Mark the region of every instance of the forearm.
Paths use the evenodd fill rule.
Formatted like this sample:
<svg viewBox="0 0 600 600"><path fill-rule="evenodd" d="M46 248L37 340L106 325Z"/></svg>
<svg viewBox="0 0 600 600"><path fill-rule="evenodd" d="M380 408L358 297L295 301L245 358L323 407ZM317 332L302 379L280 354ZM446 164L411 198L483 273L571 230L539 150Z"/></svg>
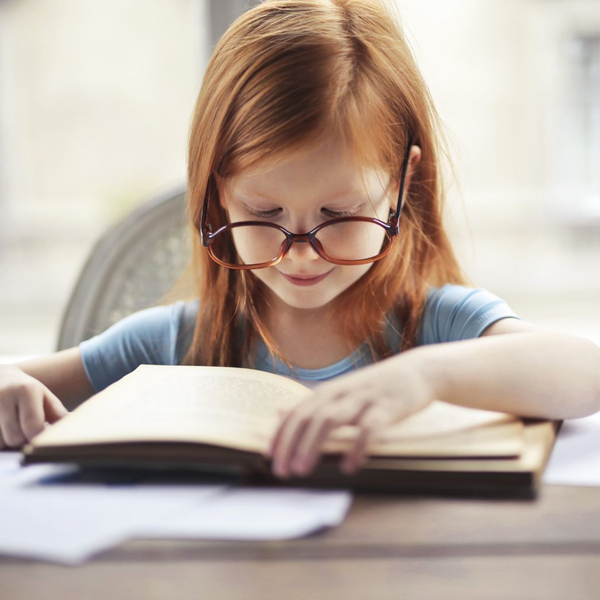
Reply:
<svg viewBox="0 0 600 600"><path fill-rule="evenodd" d="M509 413L527 417L555 419L579 418L600 411L600 349L589 340L565 334L550 332L522 332L496 335L450 343L421 346L411 350L405 354L434 386L436 398L454 404ZM402 359L402 353L397 358Z"/></svg>

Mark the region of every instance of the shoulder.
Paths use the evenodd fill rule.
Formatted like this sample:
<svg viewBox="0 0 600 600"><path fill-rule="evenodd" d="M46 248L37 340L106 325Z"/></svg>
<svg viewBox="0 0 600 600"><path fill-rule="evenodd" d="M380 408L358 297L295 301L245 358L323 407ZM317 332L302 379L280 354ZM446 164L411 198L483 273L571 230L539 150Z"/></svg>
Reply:
<svg viewBox="0 0 600 600"><path fill-rule="evenodd" d="M132 342L136 340L142 343L151 339L173 339L191 323L195 322L198 306L198 300L187 302L181 300L168 305L156 306L140 310L121 319L91 339L118 341L128 337ZM87 340L84 344L91 340Z"/></svg>
<svg viewBox="0 0 600 600"><path fill-rule="evenodd" d="M152 307L138 311L120 320L103 331L79 344L82 360L87 373L97 392L133 370L140 364L162 364L171 365L178 364L192 339L198 307L198 300L188 302L180 301L167 305Z"/></svg>
<svg viewBox="0 0 600 600"><path fill-rule="evenodd" d="M501 319L509 317L520 319L505 301L496 295L482 288L475 288L452 284L446 284L440 287L431 287L428 291L417 341L418 345L455 341L478 337L493 323Z"/></svg>

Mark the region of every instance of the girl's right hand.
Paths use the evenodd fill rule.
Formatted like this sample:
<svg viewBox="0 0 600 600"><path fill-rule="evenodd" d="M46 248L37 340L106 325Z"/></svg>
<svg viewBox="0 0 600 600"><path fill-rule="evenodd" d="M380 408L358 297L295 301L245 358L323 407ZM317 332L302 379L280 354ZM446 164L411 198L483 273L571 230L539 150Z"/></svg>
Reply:
<svg viewBox="0 0 600 600"><path fill-rule="evenodd" d="M12 365L0 365L0 450L7 448L17 449L29 441L36 435L45 429L45 422L54 423L66 415L68 411L57 397L45 386L41 382L27 374L17 367Z"/></svg>

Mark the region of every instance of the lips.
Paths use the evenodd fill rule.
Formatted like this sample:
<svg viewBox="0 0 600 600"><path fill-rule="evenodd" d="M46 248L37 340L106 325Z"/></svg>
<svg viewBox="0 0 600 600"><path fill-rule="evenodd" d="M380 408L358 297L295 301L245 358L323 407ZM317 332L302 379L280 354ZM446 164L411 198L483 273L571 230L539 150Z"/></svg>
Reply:
<svg viewBox="0 0 600 600"><path fill-rule="evenodd" d="M289 277L296 279L312 279L326 275L328 272L324 273L315 275L285 274Z"/></svg>
<svg viewBox="0 0 600 600"><path fill-rule="evenodd" d="M327 277L333 269L325 273L317 275L310 275L304 274L290 275L281 273L283 277L293 284L303 286L309 285L313 285L321 281Z"/></svg>

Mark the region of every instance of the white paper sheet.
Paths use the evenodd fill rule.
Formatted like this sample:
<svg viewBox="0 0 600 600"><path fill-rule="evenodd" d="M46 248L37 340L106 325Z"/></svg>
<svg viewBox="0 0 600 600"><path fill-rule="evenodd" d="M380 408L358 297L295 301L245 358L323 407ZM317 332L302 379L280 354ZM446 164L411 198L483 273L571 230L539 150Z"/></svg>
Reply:
<svg viewBox="0 0 600 600"><path fill-rule="evenodd" d="M353 497L349 491L260 488L250 488L227 484L165 483L163 477L150 473L140 481L104 483L69 482L69 476L79 473L75 465L32 465L25 467L19 466L20 452L0 452L0 554L40 559L70 565L80 564L97 553L133 538L173 538L263 540L295 538L342 523Z"/></svg>
<svg viewBox="0 0 600 600"><path fill-rule="evenodd" d="M145 527L137 537L154 538L187 538L251 540L268 540L297 538L319 530L325 527L339 525L343 520L350 506L352 498L351 493L345 490L324 490L272 489L245 487L228 488L222 493L214 495L203 503L202 511L191 511Z"/></svg>
<svg viewBox="0 0 600 600"><path fill-rule="evenodd" d="M69 470L68 466L50 465L32 465L24 468L18 466L19 452L1 452L0 485L0 554L40 559L71 565L80 564L91 556L131 538L134 531L139 531L147 525L201 505L203 499L224 489L224 485L193 486L121 485L52 483L52 478L64 476ZM5 454L13 455L12 462Z"/></svg>
<svg viewBox="0 0 600 600"><path fill-rule="evenodd" d="M600 412L593 415L578 419L570 419L564 421L559 432L557 440L542 478L543 484L549 484L600 487Z"/></svg>

